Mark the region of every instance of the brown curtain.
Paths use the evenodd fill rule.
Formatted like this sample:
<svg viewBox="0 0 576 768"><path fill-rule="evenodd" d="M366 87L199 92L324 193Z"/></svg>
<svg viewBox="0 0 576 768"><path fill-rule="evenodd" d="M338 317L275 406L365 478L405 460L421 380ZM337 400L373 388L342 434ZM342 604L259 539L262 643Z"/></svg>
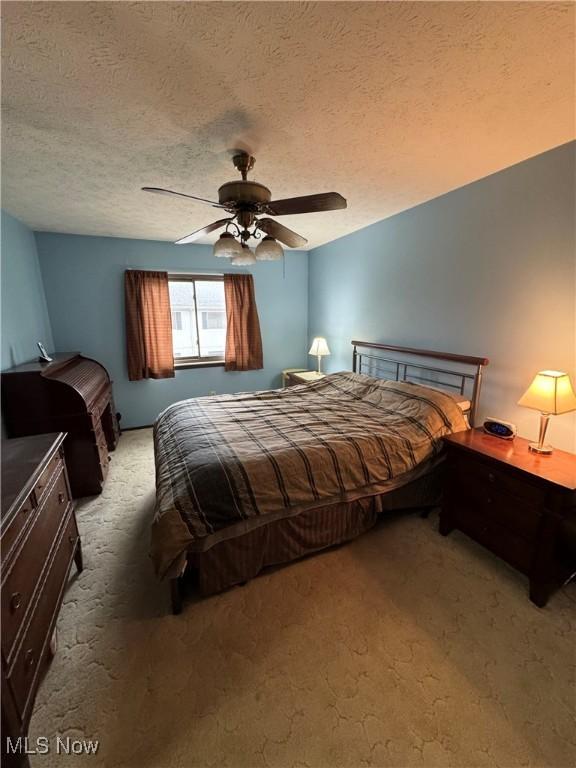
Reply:
<svg viewBox="0 0 576 768"><path fill-rule="evenodd" d="M225 371L243 371L263 368L263 358L262 345L259 321L255 300L253 278L251 274L224 274L224 281L227 321L227 327L225 357Z"/></svg>
<svg viewBox="0 0 576 768"><path fill-rule="evenodd" d="M174 365L172 339L172 330L168 278L168 272L127 270L125 274L125 307L127 354L129 379L133 381L148 378L158 379L174 377Z"/></svg>

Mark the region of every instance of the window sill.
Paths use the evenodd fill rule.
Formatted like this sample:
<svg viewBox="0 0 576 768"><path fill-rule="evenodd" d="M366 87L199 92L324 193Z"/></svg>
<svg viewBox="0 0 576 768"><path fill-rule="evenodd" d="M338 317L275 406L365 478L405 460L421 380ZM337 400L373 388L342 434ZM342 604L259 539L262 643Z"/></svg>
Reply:
<svg viewBox="0 0 576 768"><path fill-rule="evenodd" d="M188 362L190 361L179 363L175 362L174 366L175 370L193 369L200 368L220 367L224 367L225 363L224 359L219 361L208 361Z"/></svg>

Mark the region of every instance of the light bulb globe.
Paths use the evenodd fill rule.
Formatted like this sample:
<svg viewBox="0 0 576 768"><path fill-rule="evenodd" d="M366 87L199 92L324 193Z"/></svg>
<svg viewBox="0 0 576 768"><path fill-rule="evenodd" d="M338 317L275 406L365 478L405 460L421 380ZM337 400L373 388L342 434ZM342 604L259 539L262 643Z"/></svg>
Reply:
<svg viewBox="0 0 576 768"><path fill-rule="evenodd" d="M265 236L263 240L258 245L255 252L255 256L258 261L276 261L281 259L283 255L283 250L279 243L271 236Z"/></svg>
<svg viewBox="0 0 576 768"><path fill-rule="evenodd" d="M256 258L254 254L251 250L246 243L241 243L241 253L238 255L233 257L231 261L232 265L241 266L251 265L256 263Z"/></svg>
<svg viewBox="0 0 576 768"><path fill-rule="evenodd" d="M220 237L214 245L213 254L214 256L218 257L231 259L242 254L242 245L235 239L231 233L225 232Z"/></svg>

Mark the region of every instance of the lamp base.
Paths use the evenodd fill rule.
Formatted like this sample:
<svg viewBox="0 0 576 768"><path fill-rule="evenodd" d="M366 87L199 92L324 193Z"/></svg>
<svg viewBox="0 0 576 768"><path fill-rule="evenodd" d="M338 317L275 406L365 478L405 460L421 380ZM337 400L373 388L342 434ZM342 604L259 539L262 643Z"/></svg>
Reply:
<svg viewBox="0 0 576 768"><path fill-rule="evenodd" d="M553 447L549 445L542 445L542 446L537 443L530 443L528 447L529 451L543 455L549 455L553 453Z"/></svg>
<svg viewBox="0 0 576 768"><path fill-rule="evenodd" d="M550 416L550 414L545 413L541 413L540 420L539 439L537 443L529 443L529 451L542 455L550 455L553 451L552 446L543 443L545 439Z"/></svg>

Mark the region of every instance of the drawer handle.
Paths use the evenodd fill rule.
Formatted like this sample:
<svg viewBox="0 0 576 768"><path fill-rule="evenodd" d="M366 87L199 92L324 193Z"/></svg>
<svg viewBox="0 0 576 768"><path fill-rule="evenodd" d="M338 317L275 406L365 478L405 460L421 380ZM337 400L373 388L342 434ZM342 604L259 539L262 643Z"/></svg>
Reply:
<svg viewBox="0 0 576 768"><path fill-rule="evenodd" d="M63 504L65 500L65 496L64 493L60 492L58 495L58 500L60 504Z"/></svg>
<svg viewBox="0 0 576 768"><path fill-rule="evenodd" d="M27 669L29 670L33 667L35 659L34 653L33 649L28 649L26 652L25 656L25 660L24 662Z"/></svg>
<svg viewBox="0 0 576 768"><path fill-rule="evenodd" d="M496 479L494 474L493 473L489 473L488 475L488 479L490 483L494 483Z"/></svg>
<svg viewBox="0 0 576 768"><path fill-rule="evenodd" d="M22 603L22 597L20 592L16 592L12 594L10 602L10 609L12 613L19 609Z"/></svg>
<svg viewBox="0 0 576 768"><path fill-rule="evenodd" d="M70 544L74 544L76 542L76 538L74 535L70 534L68 537L68 540Z"/></svg>
<svg viewBox="0 0 576 768"><path fill-rule="evenodd" d="M487 502L487 504L491 505L493 502L493 500L489 495L486 500Z"/></svg>

